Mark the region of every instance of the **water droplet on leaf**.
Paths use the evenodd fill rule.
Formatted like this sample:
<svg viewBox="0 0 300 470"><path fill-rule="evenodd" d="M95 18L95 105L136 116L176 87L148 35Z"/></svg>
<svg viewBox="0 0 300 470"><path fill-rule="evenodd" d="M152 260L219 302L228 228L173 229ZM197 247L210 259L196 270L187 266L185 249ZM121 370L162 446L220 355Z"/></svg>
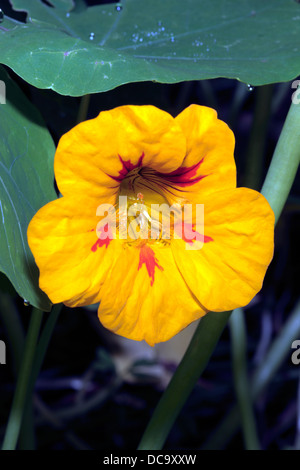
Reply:
<svg viewBox="0 0 300 470"><path fill-rule="evenodd" d="M28 307L29 305L30 307L30 302L26 299L24 299L23 302L24 302L24 306Z"/></svg>
<svg viewBox="0 0 300 470"><path fill-rule="evenodd" d="M91 32L90 35L89 39L92 40L94 39L94 32Z"/></svg>
<svg viewBox="0 0 300 470"><path fill-rule="evenodd" d="M3 22L4 18L4 14L1 8L0 9L0 23Z"/></svg>
<svg viewBox="0 0 300 470"><path fill-rule="evenodd" d="M122 11L123 7L121 4L122 3L117 3L115 7L116 11L118 12Z"/></svg>
<svg viewBox="0 0 300 470"><path fill-rule="evenodd" d="M252 85L248 84L247 85L248 91L250 92L254 90L254 87Z"/></svg>

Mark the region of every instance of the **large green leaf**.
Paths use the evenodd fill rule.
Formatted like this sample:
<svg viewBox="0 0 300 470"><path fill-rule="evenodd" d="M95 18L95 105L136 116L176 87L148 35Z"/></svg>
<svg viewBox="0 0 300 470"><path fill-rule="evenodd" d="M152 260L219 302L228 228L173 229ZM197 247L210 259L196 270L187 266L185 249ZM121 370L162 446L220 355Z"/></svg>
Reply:
<svg viewBox="0 0 300 470"><path fill-rule="evenodd" d="M0 270L5 273L19 294L31 304L43 310L50 310L51 304L48 298L38 287L38 271L27 242L27 228L30 220L40 207L56 197L54 186L53 161L55 147L51 137L38 112L7 74L4 69L0 66L0 79L2 83L2 92L4 87L3 82L6 86L6 103L0 105L0 216L1 220L0 231ZM2 103L4 94L2 93Z"/></svg>
<svg viewBox="0 0 300 470"><path fill-rule="evenodd" d="M113 4L84 8L84 2L80 0L72 11L72 0L51 0L52 8L39 0L11 0L14 9L28 11L26 25L6 17L0 27L0 61L10 67L25 80L39 88L50 88L62 94L75 96L109 90L125 83L152 80L167 83L189 80L221 77L234 78L253 85L260 85L291 80L300 74L299 38L300 34L300 3L294 0L274 0L266 2L255 0L124 0L121 7Z"/></svg>

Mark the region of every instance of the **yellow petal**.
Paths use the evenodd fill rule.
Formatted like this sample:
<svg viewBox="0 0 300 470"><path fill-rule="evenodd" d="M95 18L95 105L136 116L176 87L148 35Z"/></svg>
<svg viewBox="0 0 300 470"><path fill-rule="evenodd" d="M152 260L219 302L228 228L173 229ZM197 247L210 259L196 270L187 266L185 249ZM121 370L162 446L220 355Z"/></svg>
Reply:
<svg viewBox="0 0 300 470"><path fill-rule="evenodd" d="M180 274L177 268L170 248L151 245L154 255L156 264L152 280L151 271L145 263L141 262L141 253L140 248L133 247L126 247L121 257L115 261L111 271L107 277L101 291L101 302L99 308L99 319L104 326L122 336L135 340L144 340L152 346L156 343L166 341L172 337L192 322L203 316L206 312L194 298Z"/></svg>
<svg viewBox="0 0 300 470"><path fill-rule="evenodd" d="M86 305L97 302L100 287L106 272L110 268L111 257L116 255L118 246L113 239L108 246L104 245L96 249L92 249L98 240L96 228L100 218L95 215L100 200L86 197L79 197L70 198L64 197L51 202L41 208L30 222L27 233L29 245L40 272L39 286L49 297L53 303L63 302L70 306Z"/></svg>
<svg viewBox="0 0 300 470"><path fill-rule="evenodd" d="M268 266L273 256L274 214L265 198L258 192L245 188L239 188L234 190L224 191L211 195L211 199L204 204L204 235L212 238L212 241L206 242L200 250L186 250L184 241L178 240L172 240L173 253L178 267L187 284L202 305L209 310L216 311L228 310L247 305L260 289Z"/></svg>
<svg viewBox="0 0 300 470"><path fill-rule="evenodd" d="M102 196L106 194L116 193L118 186L118 180L129 170L138 166L150 166L156 170L166 172L175 170L182 162L185 156L186 140L180 127L171 115L153 106L122 106L109 111L103 111L95 118L81 123L64 135L59 142L55 157L55 174L57 183L60 190L63 195L85 192L90 196Z"/></svg>
<svg viewBox="0 0 300 470"><path fill-rule="evenodd" d="M178 115L175 120L181 127L187 139L187 150L185 159L181 167L195 169L191 173L191 178L195 180L201 176L203 177L200 181L193 185L185 185L184 189L187 193L186 197L191 200L197 200L202 203L210 193L222 190L236 187L236 167L234 159L234 149L235 141L233 133L225 123L217 118L217 114L215 110L207 107L196 105L191 105Z"/></svg>

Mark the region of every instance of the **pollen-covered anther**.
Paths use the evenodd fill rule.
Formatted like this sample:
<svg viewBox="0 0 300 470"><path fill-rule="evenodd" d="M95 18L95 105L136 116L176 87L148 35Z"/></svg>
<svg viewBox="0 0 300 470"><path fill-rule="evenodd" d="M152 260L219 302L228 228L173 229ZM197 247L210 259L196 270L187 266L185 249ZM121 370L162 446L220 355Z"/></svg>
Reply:
<svg viewBox="0 0 300 470"><path fill-rule="evenodd" d="M169 245L172 231L169 219L169 204L162 191L155 186L149 185L149 182L142 177L137 168L128 173L121 183L117 203L117 237L124 240L130 245L137 243L140 240L144 240L151 244L160 244L163 246Z"/></svg>

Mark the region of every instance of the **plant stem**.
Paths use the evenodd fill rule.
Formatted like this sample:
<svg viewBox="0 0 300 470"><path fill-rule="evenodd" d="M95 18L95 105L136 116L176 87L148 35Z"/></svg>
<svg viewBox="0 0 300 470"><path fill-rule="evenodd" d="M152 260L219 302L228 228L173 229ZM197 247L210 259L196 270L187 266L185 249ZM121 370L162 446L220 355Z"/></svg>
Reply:
<svg viewBox="0 0 300 470"><path fill-rule="evenodd" d="M37 347L35 358L33 365L31 377L31 389L33 390L36 381L42 365L52 334L58 318L62 309L63 304L57 304L53 306L53 307L50 313L41 333L39 341Z"/></svg>
<svg viewBox="0 0 300 470"><path fill-rule="evenodd" d="M281 366L288 354L291 354L291 345L294 339L300 336L300 301L293 310L276 339L272 343L264 359L254 374L250 386L251 399L254 400L258 398L265 389ZM227 415L213 435L207 440L202 448L206 450L223 448L227 444L237 431L240 423L240 414L237 406L234 406Z"/></svg>
<svg viewBox="0 0 300 470"><path fill-rule="evenodd" d="M296 305L289 317L285 323L276 339L273 342L264 360L254 374L252 381L251 394L253 398L258 397L277 371L288 353L292 353L291 345L293 341L299 337L300 333L300 300Z"/></svg>
<svg viewBox="0 0 300 470"><path fill-rule="evenodd" d="M17 377L22 361L25 341L25 337L19 313L12 298L12 295L7 293L1 292L0 295L0 314L7 332L8 338L12 352L13 368L14 376ZM23 424L20 433L20 448L34 448L34 443L32 403L27 403L23 418Z"/></svg>
<svg viewBox="0 0 300 470"><path fill-rule="evenodd" d="M256 97L255 108L252 127L250 135L246 158L245 179L243 185L258 191L261 186L263 175L264 160L265 146L267 135L271 107L273 86L271 85L267 85L256 88Z"/></svg>
<svg viewBox="0 0 300 470"><path fill-rule="evenodd" d="M31 375L27 389L27 396L21 430L19 445L19 449L30 450L34 449L34 435L33 416L32 403L30 399L32 395L36 381L42 365L50 340L59 315L62 308L62 304L56 304L52 309L44 326L39 339L32 368Z"/></svg>
<svg viewBox="0 0 300 470"><path fill-rule="evenodd" d="M43 314L40 310L33 307L28 332L25 343L24 357L21 365L14 396L2 448L4 450L14 450L16 446L20 431L25 404L27 396L27 390L30 379L35 350Z"/></svg>
<svg viewBox="0 0 300 470"><path fill-rule="evenodd" d="M172 379L158 404L138 447L139 450L156 450L161 449L181 409L207 364L226 324L229 318L230 312L210 312L201 319L188 348Z"/></svg>
<svg viewBox="0 0 300 470"><path fill-rule="evenodd" d="M245 446L247 450L260 450L260 446L256 428L255 418L252 406L247 370L247 344L245 318L243 309L237 308L232 314L229 320L229 324L231 335L231 340L234 378L235 388L241 417Z"/></svg>
<svg viewBox="0 0 300 470"><path fill-rule="evenodd" d="M89 94L82 96L82 97L80 101L78 113L76 121L76 124L78 124L83 121L87 119L88 110L90 102L90 95Z"/></svg>
<svg viewBox="0 0 300 470"><path fill-rule="evenodd" d="M227 122L230 128L232 129L236 126L236 122L238 118L239 113L246 99L246 97L249 93L249 92L246 85L245 84L241 82L237 82L235 88L234 93L231 100L231 105L229 111Z"/></svg>
<svg viewBox="0 0 300 470"><path fill-rule="evenodd" d="M287 116L282 130L264 183L261 192L268 200L275 214L276 222L278 220L291 188L296 175L300 160L300 105L292 103Z"/></svg>

